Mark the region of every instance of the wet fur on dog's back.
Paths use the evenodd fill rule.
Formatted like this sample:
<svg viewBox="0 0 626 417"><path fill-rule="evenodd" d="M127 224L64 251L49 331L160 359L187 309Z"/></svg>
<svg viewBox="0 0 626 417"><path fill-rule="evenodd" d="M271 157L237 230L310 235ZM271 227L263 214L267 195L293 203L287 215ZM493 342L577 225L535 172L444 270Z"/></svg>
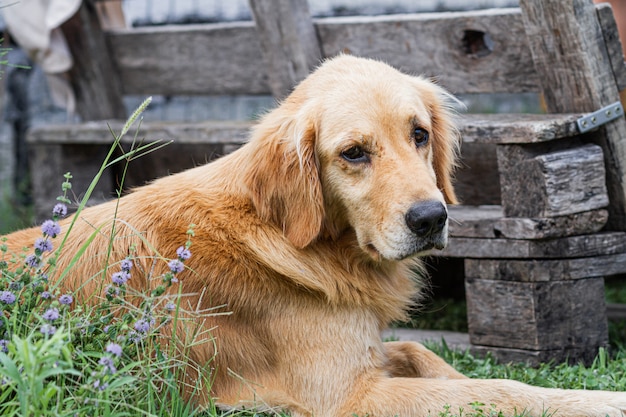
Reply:
<svg viewBox="0 0 626 417"><path fill-rule="evenodd" d="M437 414L447 404L464 407L473 400L495 405L508 413L525 408L535 412L549 406L568 415L618 413L626 404L625 393L575 393L534 388L510 381L468 380L417 343L382 343L379 332L392 321L403 318L420 290L413 274L421 254L447 244L447 217L444 203L456 202L451 181L458 143L445 92L428 81L400 73L383 63L342 55L323 64L276 109L263 118L252 133L250 142L235 152L212 163L155 181L122 198L117 209L117 227L112 259L120 261L127 255L130 244L135 245L136 270L150 271L153 251L171 257L184 240L189 223L196 224L191 258L180 277L186 296L182 303L190 310L222 306L232 314L203 318L206 342L189 348L192 361L201 365L210 364L212 385L191 399L205 404L210 394L223 406L265 406L283 408L295 415L333 416L364 415L376 416ZM103 285L98 274L104 263L110 227L104 227L61 286L76 293L77 299L95 303ZM84 210L67 240L61 268L95 228L113 219L116 201ZM37 228L17 232L7 237L12 250L31 245L40 233ZM147 284L137 272L128 283L141 289ZM197 379L194 369L188 369L187 383Z"/></svg>

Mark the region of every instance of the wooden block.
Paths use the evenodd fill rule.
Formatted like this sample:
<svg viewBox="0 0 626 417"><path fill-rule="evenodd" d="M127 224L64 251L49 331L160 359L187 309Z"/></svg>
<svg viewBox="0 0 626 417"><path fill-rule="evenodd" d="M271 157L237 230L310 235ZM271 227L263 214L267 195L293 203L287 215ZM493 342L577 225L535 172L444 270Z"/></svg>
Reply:
<svg viewBox="0 0 626 417"><path fill-rule="evenodd" d="M532 145L502 145L497 148L500 173L503 212L508 217L547 217L560 216L588 211L606 207L609 203L605 181L604 159L602 150L599 146L590 144L577 146L568 144L567 148L554 148L559 145L542 144Z"/></svg>
<svg viewBox="0 0 626 417"><path fill-rule="evenodd" d="M594 277L608 276L626 273L626 253L616 253L583 258L575 258L552 260L529 259L525 260L509 259L504 260L490 259L465 259L465 276L493 280L499 280L525 282L535 282L559 280L573 280Z"/></svg>
<svg viewBox="0 0 626 417"><path fill-rule="evenodd" d="M594 233L600 231L606 223L608 218L607 210L602 209L562 216L543 218L514 218L504 217L502 206L470 206L461 205L449 207L449 234L453 237L501 238L516 239L544 239Z"/></svg>
<svg viewBox="0 0 626 417"><path fill-rule="evenodd" d="M590 346L602 346L608 343L608 335L604 297L604 278L593 278L565 281L539 282L520 282L489 280L466 276L466 294L468 314L468 324L471 343L477 345L533 350L570 349L585 349Z"/></svg>
<svg viewBox="0 0 626 417"><path fill-rule="evenodd" d="M441 251L431 252L435 256L492 259L504 258L509 259L554 259L586 257L615 254L626 252L626 234L622 232L605 232L595 234L575 236L542 240L501 239L449 237L448 247Z"/></svg>

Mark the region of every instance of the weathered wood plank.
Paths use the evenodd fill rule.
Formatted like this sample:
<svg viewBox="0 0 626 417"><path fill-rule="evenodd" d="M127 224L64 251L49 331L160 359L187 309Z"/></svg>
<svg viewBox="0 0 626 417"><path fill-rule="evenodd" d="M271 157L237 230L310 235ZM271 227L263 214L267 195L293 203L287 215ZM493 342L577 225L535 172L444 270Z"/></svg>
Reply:
<svg viewBox="0 0 626 417"><path fill-rule="evenodd" d="M162 140L167 141L171 140L177 143L196 144L200 145L207 144L241 144L247 142L249 133L254 123L247 121L212 121L208 122L188 123L164 122L142 122L138 137L150 141ZM30 130L28 136L29 143L37 144L42 143L73 144L112 144L113 138L110 129L114 132L120 132L124 123L119 120L110 120L106 121L96 121L79 124L49 125L35 127ZM129 134L122 138L122 143L129 143L133 141L133 135Z"/></svg>
<svg viewBox="0 0 626 417"><path fill-rule="evenodd" d="M519 0L523 20L535 68L539 77L548 112L555 113L578 112L591 112L616 102L620 99L602 31L592 2L585 0ZM607 186L611 204L609 208L609 226L619 230L626 230L626 144L623 140L626 135L626 120L622 117L606 125L597 136L597 143L603 146L607 176Z"/></svg>
<svg viewBox="0 0 626 417"><path fill-rule="evenodd" d="M473 144L495 144L534 143L550 141L577 135L575 124L578 114L555 114L547 115L525 114L466 114L457 119L457 124L463 138L464 143ZM106 123L90 123L84 127L67 125L40 126L35 128L36 133L32 140L38 142L81 141L80 135L87 134L91 135L88 141L95 141L103 143L109 143L110 137ZM205 137L210 140L210 133L214 126L233 124L239 124L248 128L254 122L244 122L213 121L209 122L177 122L191 137ZM121 121L109 120L110 125L116 128L121 125ZM68 138L62 138L66 134L72 135ZM154 122L143 124L153 126ZM170 127L177 130L180 128Z"/></svg>
<svg viewBox="0 0 626 417"><path fill-rule="evenodd" d="M271 94L265 69L259 40L253 21L194 25L169 25L157 27L134 28L109 32L108 37L111 47L113 57L118 68L125 94L151 95L156 94L170 95L179 94L197 95L202 94Z"/></svg>
<svg viewBox="0 0 626 417"><path fill-rule="evenodd" d="M486 143L509 144L534 143L550 141L557 139L577 136L579 132L575 121L581 116L580 112L575 114L466 114L460 117L458 122L461 128L464 143Z"/></svg>
<svg viewBox="0 0 626 417"><path fill-rule="evenodd" d="M374 18L350 17L327 19L318 23L318 32L326 55L330 56L343 52L382 59L405 71L423 74L435 78L445 87L456 93L489 92L535 91L538 83L534 69L524 63L532 57L524 40L524 31L518 9L492 9L477 12L379 16Z"/></svg>
<svg viewBox="0 0 626 417"><path fill-rule="evenodd" d="M73 58L73 65L69 72L70 82L76 97L76 110L83 120L97 120L115 118L126 118L126 112L122 97L122 88L113 59L100 24L93 0L83 1L76 13L60 27L62 31Z"/></svg>
<svg viewBox="0 0 626 417"><path fill-rule="evenodd" d="M613 253L615 254L599 255L591 257L550 260L541 259L519 260L513 259L505 260L483 259L465 259L465 272L466 276L478 277L491 280L501 280L521 282L538 282L556 280L574 280L592 277L600 277L626 273L626 253Z"/></svg>
<svg viewBox="0 0 626 417"><path fill-rule="evenodd" d="M617 26L611 5L612 4L608 3L599 3L596 7L598 17L602 30L603 37L607 48L608 55L610 59L611 65L619 91L626 89L626 66L624 62L624 54Z"/></svg>
<svg viewBox="0 0 626 417"><path fill-rule="evenodd" d="M523 28L519 9L502 9L479 12L411 14L372 17L328 18L314 20L324 58L348 51L357 55L382 59L403 70L435 77L446 87L456 93L472 92L523 91L537 91L538 81L532 66L527 65L531 58L528 48L523 40ZM263 59L259 38L252 22L229 23L128 29L109 32L113 55L120 72L126 94L270 94L266 70L258 65ZM484 57L467 51L471 46L464 43L465 30L488 33L493 43L493 51Z"/></svg>
<svg viewBox="0 0 626 417"><path fill-rule="evenodd" d="M470 340L472 344L518 349L541 350L572 348L596 348L608 344L608 333L604 300L604 283L602 278L593 278L570 281L538 282L517 282L476 279L466 277L466 291Z"/></svg>
<svg viewBox="0 0 626 417"><path fill-rule="evenodd" d="M505 218L502 206L450 206L449 211L449 232L451 236L456 237L527 239L544 239L584 234L595 233L603 228L608 218L608 212L603 209L569 215L546 218Z"/></svg>
<svg viewBox="0 0 626 417"><path fill-rule="evenodd" d="M522 217L537 218L560 216L602 208L609 204L605 182L604 156L601 147L592 144L578 145L572 143L563 149L555 149L551 146L502 145L497 149L503 207L506 217Z"/></svg>
<svg viewBox="0 0 626 417"><path fill-rule="evenodd" d="M252 10L260 42L268 76L270 88L274 97L281 99L288 95L294 86L303 79L320 63L322 56L315 29L309 11L307 0L249 0L250 9Z"/></svg>
<svg viewBox="0 0 626 417"><path fill-rule="evenodd" d="M604 232L590 235L572 236L545 240L491 239L451 237L445 250L432 252L436 256L489 259L543 259L570 258L599 256L626 252L626 235L621 232Z"/></svg>

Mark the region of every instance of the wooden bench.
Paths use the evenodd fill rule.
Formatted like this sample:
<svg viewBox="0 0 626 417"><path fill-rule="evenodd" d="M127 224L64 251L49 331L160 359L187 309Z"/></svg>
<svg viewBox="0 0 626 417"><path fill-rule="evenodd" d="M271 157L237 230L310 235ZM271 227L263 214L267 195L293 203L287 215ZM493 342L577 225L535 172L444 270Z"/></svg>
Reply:
<svg viewBox="0 0 626 417"><path fill-rule="evenodd" d="M34 128L28 137L34 151L33 170L37 212L46 214L63 172L74 173L74 191L83 192L112 140L107 124L116 130L123 115L122 95L271 94L280 99L322 59L342 52L381 59L402 70L432 76L453 93L541 92L549 115L463 115L459 124L463 136L462 167L457 176L457 188L464 205L451 208L450 246L439 256L463 259L466 287L470 339L476 351L490 351L503 360L590 360L608 341L603 277L626 272L626 146L621 139L626 136L626 125L618 94L626 85L626 68L611 8L582 0L520 0L520 8L466 12L310 19L306 1L250 0L255 22L243 22L142 28L104 33L98 27L91 1L85 1L78 14L63 27L77 58L72 78L84 124ZM246 140L250 121L186 123L162 122L144 123L140 136L150 139L173 139L173 145L130 164L126 185L138 185L151 178L180 170L234 149ZM116 181L113 174L98 185L101 198L111 197Z"/></svg>

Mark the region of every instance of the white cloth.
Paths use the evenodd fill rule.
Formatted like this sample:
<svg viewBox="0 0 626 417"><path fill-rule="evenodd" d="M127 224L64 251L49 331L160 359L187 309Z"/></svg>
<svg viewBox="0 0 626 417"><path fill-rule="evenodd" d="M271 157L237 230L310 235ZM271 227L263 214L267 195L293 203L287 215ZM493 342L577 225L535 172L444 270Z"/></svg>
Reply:
<svg viewBox="0 0 626 417"><path fill-rule="evenodd" d="M76 13L81 4L81 0L20 0L0 9L3 14L9 32L17 44L26 51L30 58L41 67L48 77L48 82L52 97L56 104L66 108L69 114L73 114L75 107L75 97L64 74L73 66L73 60L60 26ZM101 22L104 28L117 28L125 26L120 0L97 5Z"/></svg>

